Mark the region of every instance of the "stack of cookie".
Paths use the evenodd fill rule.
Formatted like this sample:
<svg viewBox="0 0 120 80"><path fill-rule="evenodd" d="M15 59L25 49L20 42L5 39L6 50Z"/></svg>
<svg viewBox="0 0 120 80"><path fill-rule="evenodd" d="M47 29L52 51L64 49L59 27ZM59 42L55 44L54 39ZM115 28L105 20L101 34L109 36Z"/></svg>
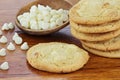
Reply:
<svg viewBox="0 0 120 80"><path fill-rule="evenodd" d="M77 3L77 4L72 7L69 13L70 20L71 30L72 35L78 39L80 39L81 42L84 48L90 52L94 54L106 57L115 58L120 58L120 0L82 0Z"/></svg>

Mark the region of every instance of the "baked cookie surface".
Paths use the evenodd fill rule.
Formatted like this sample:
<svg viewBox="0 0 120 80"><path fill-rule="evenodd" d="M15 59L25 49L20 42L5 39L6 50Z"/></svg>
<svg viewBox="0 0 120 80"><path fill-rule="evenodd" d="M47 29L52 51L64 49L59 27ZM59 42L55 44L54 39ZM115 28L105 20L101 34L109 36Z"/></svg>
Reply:
<svg viewBox="0 0 120 80"><path fill-rule="evenodd" d="M71 19L75 22L77 23L84 24L92 25L95 24L93 25L107 23L115 20L119 20L120 18L120 5L119 7L120 3L120 0L80 0L79 3L78 3L73 7L71 8L69 13L70 19Z"/></svg>
<svg viewBox="0 0 120 80"><path fill-rule="evenodd" d="M105 51L116 50L120 49L120 35L116 37L106 41L99 42L95 42L81 41L84 45L85 45L91 48L93 48L99 50Z"/></svg>
<svg viewBox="0 0 120 80"><path fill-rule="evenodd" d="M70 21L70 23L71 27L72 27L79 32L88 33L101 33L113 31L119 29L120 29L120 20L116 21L115 21L111 23L108 23L100 25L93 26L91 25L92 26L88 25L83 25L77 24L73 21Z"/></svg>
<svg viewBox="0 0 120 80"><path fill-rule="evenodd" d="M83 46L85 49L93 54L98 55L103 57L114 58L120 58L120 48L119 50L109 51L104 52L106 51L102 51L90 48L84 45Z"/></svg>
<svg viewBox="0 0 120 80"><path fill-rule="evenodd" d="M71 26L71 31L72 35L78 39L82 40L91 41L103 41L111 39L118 36L119 34L120 36L120 29L119 29L115 31L104 33L95 33L97 34L91 33L82 33L77 31L73 28Z"/></svg>
<svg viewBox="0 0 120 80"><path fill-rule="evenodd" d="M51 72L58 73L67 73L75 71L83 67L87 62L89 58L89 56L87 52L85 50L81 49L78 47L72 44L62 43L56 42L52 42L50 43L40 43L30 48L27 52L27 59L29 64L33 67L39 70Z"/></svg>

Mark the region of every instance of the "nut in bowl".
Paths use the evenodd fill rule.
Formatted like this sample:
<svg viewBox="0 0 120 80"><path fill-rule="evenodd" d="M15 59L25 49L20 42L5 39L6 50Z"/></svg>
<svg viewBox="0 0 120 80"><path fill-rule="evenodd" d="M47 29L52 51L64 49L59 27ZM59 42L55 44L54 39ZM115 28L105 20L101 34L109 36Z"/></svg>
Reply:
<svg viewBox="0 0 120 80"><path fill-rule="evenodd" d="M50 34L54 32L58 31L63 28L67 26L69 24L68 15L68 10L72 7L70 6L72 5L67 2L63 0L46 0L48 1L42 0L39 0L32 2L25 6L20 9L16 16L16 21L15 21L18 28L25 32L26 33L33 35L43 35Z"/></svg>

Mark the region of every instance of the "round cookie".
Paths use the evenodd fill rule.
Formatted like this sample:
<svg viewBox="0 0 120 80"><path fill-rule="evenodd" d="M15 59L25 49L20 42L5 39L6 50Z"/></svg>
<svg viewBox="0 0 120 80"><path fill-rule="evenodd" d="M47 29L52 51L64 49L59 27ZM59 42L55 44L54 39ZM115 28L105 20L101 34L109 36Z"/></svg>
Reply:
<svg viewBox="0 0 120 80"><path fill-rule="evenodd" d="M120 58L120 50L111 51L107 51L107 52L93 49L88 47L84 45L83 46L85 49L93 54L98 55L103 57L114 58Z"/></svg>
<svg viewBox="0 0 120 80"><path fill-rule="evenodd" d="M92 41L103 41L108 40L117 36L120 34L120 29L110 32L104 33L96 33L98 34L90 33L84 33L78 32L74 29L71 27L71 32L73 36L81 40Z"/></svg>
<svg viewBox="0 0 120 80"><path fill-rule="evenodd" d="M72 27L79 32L88 33L101 33L108 32L116 30L120 28L120 20L109 23L104 24L100 25L92 26L93 25L89 26L91 25L82 25L78 24L71 20L70 19L70 23L71 27Z"/></svg>
<svg viewBox="0 0 120 80"><path fill-rule="evenodd" d="M120 5L119 7L120 3L120 0L80 0L76 5L71 8L69 13L70 19L71 19L76 23L84 24L93 25L101 24L110 22L115 20L119 20L120 18Z"/></svg>
<svg viewBox="0 0 120 80"><path fill-rule="evenodd" d="M85 50L81 49L78 47L72 44L63 43L57 42L52 42L50 43L40 43L30 48L27 52L27 59L29 64L33 67L39 70L51 72L58 73L67 73L75 71L83 67L87 62L89 58L89 56L87 52Z"/></svg>
<svg viewBox="0 0 120 80"><path fill-rule="evenodd" d="M92 48L99 50L106 51L116 50L120 49L120 35L116 37L106 41L99 42L95 42L83 41L81 39L81 43L84 44L84 45L89 47Z"/></svg>

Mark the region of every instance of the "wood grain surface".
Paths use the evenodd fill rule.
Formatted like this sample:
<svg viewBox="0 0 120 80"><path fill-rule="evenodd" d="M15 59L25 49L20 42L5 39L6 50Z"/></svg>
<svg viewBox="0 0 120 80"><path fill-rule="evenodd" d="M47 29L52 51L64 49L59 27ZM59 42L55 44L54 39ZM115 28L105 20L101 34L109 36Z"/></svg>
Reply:
<svg viewBox="0 0 120 80"><path fill-rule="evenodd" d="M0 57L0 64L5 61L8 61L10 66L10 69L6 71L4 71L0 70L0 80L120 80L120 59L113 59L105 58L97 56L90 54L91 57L88 63L81 69L72 73L66 74L57 74L40 71L39 71L35 69L30 66L29 65L26 60L26 51L24 51L20 50L20 45L14 45L16 46L16 50L14 51L7 51L7 56L5 57ZM27 41L30 46L34 45L38 43L47 42L51 42L56 41L61 42L72 43L78 45L80 48L81 46L81 45L79 41L73 37L72 36L70 32L69 26L67 26L67 27L53 34L45 36L31 36L26 34L22 32L19 29L15 28L14 30L8 31L4 31L4 35L9 39L9 42L12 41L11 38L14 33L15 32L19 33L21 37L22 37L24 41ZM20 8L27 3L32 1L34 0L0 0L0 26L1 26L6 22L13 22L14 24L16 14L19 9ZM68 1L72 4L74 4L78 1L76 0L66 0ZM5 47L9 44L0 44L0 48L2 47L7 48Z"/></svg>

